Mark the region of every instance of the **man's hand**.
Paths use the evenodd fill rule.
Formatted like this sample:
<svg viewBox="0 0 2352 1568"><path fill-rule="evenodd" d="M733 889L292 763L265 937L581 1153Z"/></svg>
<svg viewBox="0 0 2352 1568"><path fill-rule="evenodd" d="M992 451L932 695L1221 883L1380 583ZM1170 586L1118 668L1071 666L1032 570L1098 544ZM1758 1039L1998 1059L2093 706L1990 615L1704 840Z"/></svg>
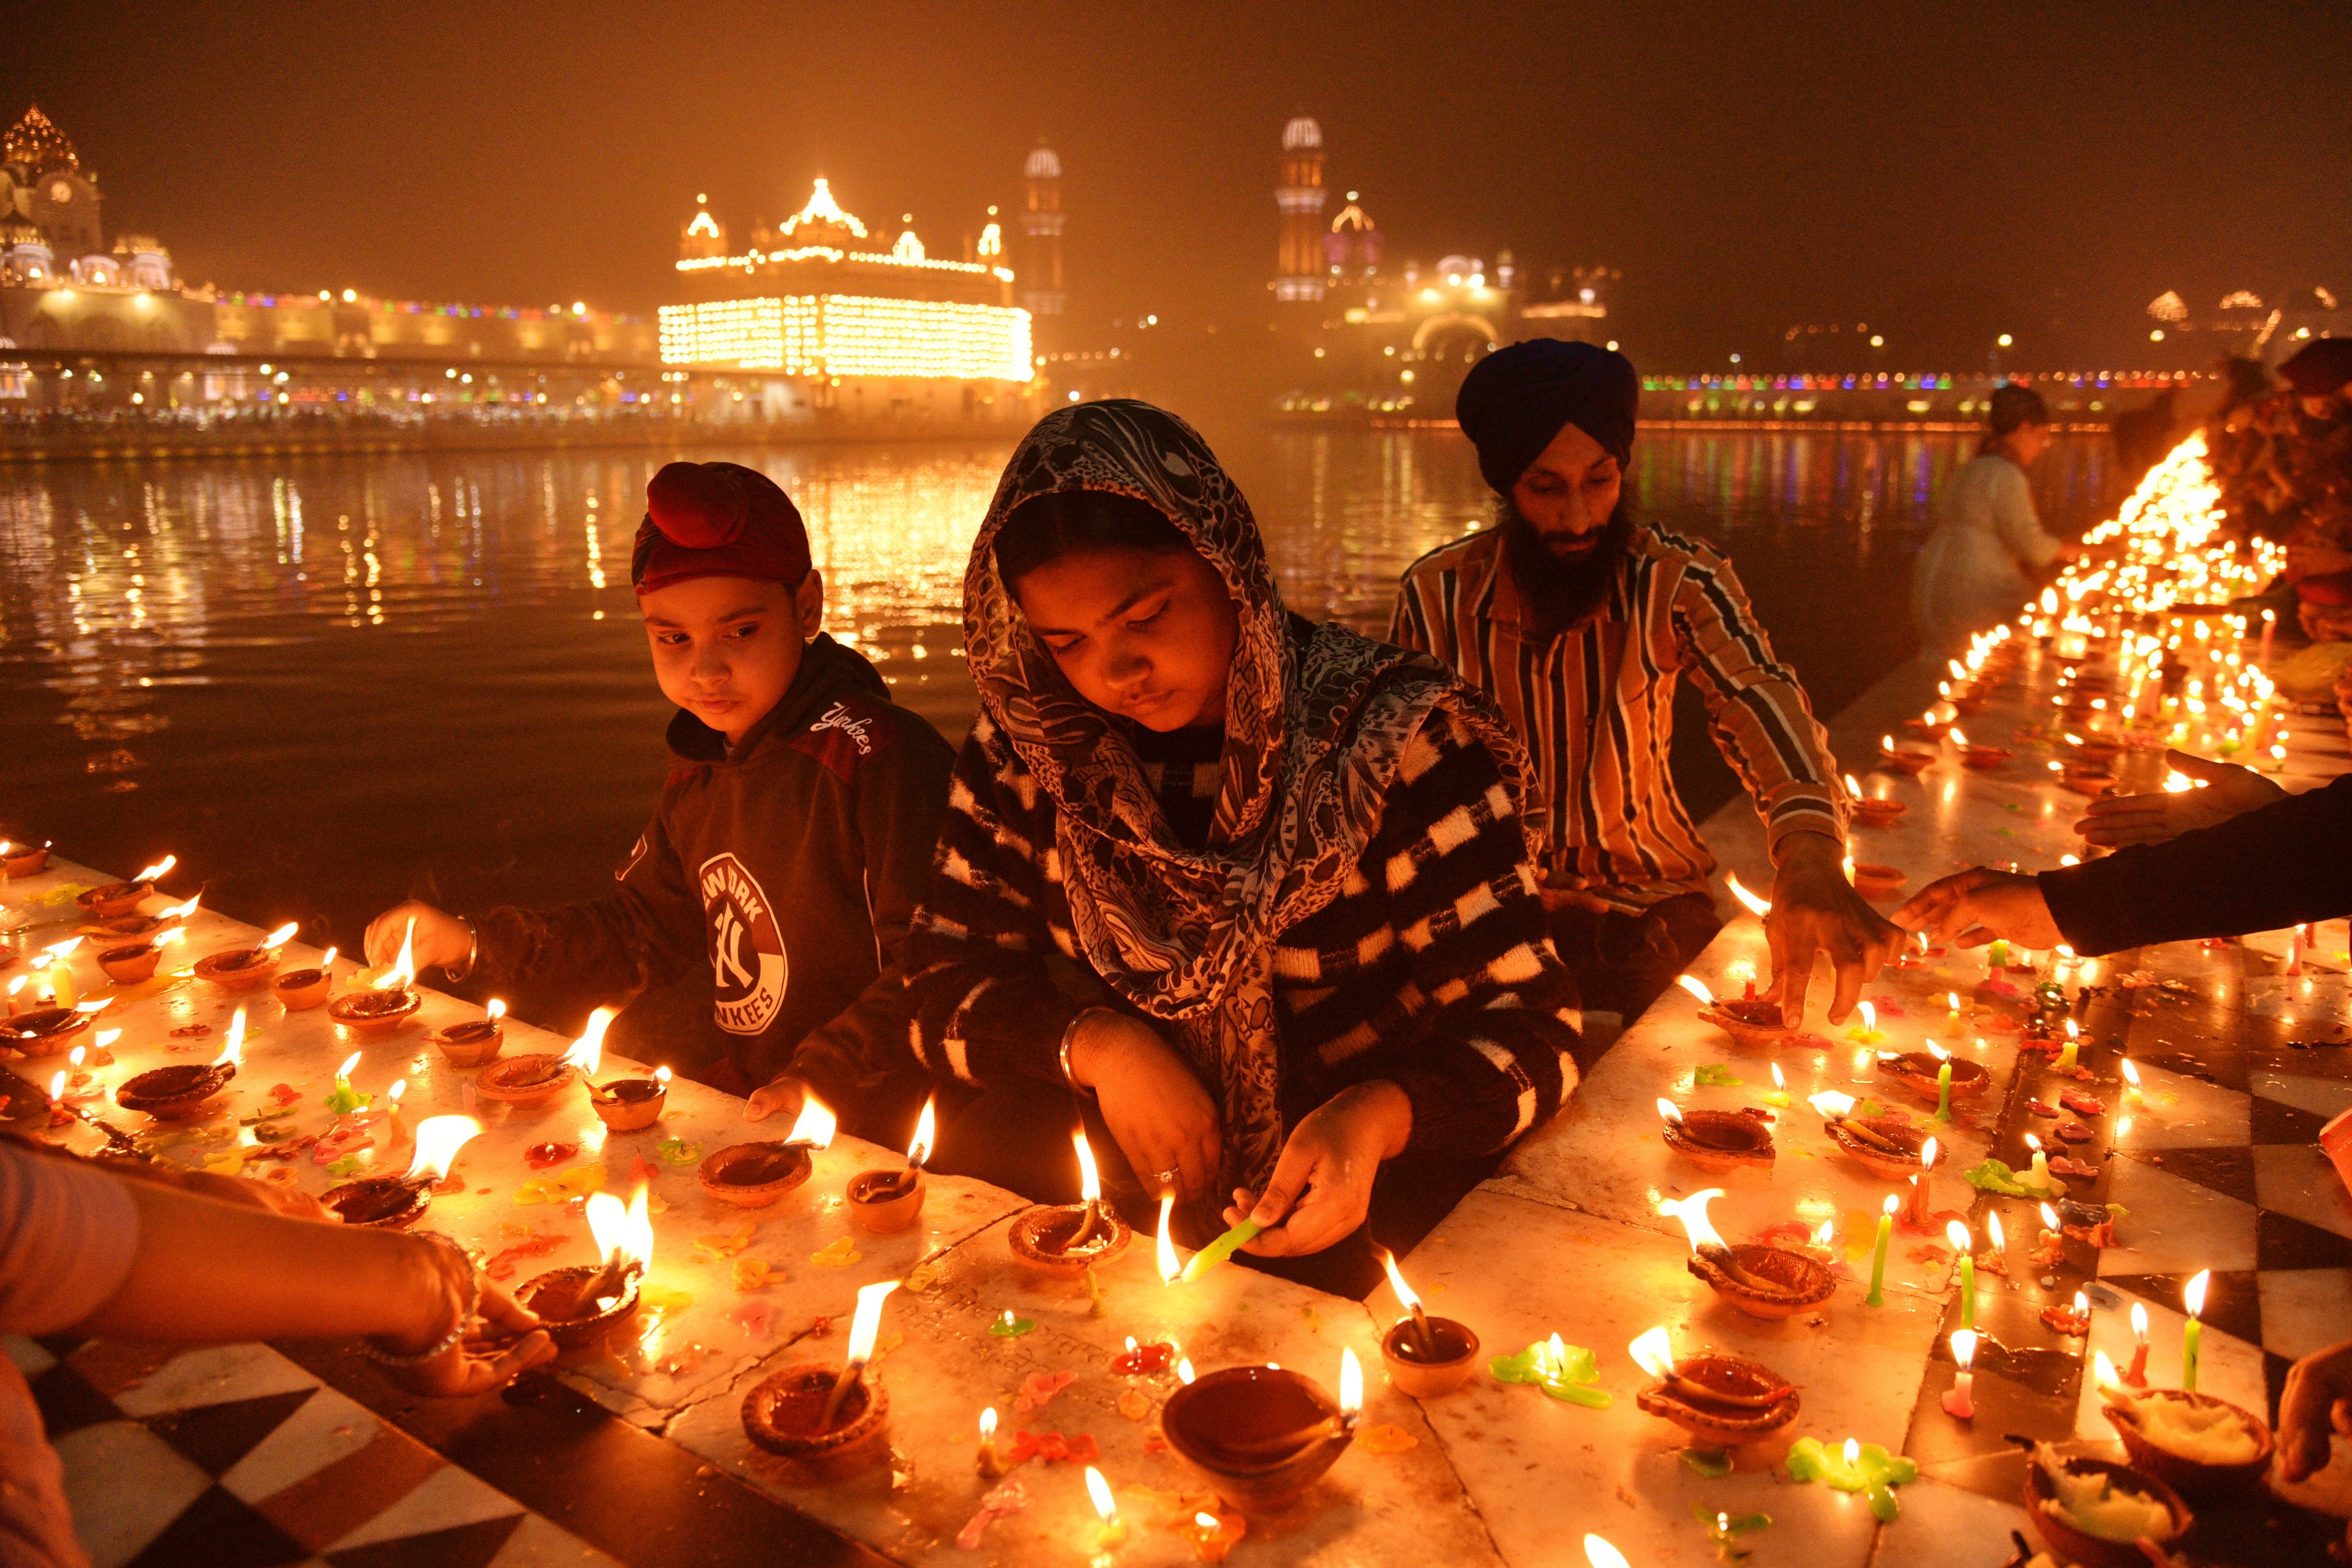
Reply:
<svg viewBox="0 0 2352 1568"><path fill-rule="evenodd" d="M1978 867L1946 878L1927 887L1895 912L1894 921L1906 930L1932 929L1964 948L1981 947L1999 938L2032 949L2053 949L2066 942L2051 914L2035 877Z"/></svg>
<svg viewBox="0 0 2352 1568"><path fill-rule="evenodd" d="M1828 1016L1831 1023L1843 1022L1859 1002L1864 984L1900 950L1904 933L1871 908L1847 879L1843 869L1843 849L1837 840L1823 833L1796 833L1783 841L1765 926L1772 959L1774 990L1789 1027L1801 1026L1816 956L1826 951L1835 967L1836 993Z"/></svg>
<svg viewBox="0 0 2352 1568"><path fill-rule="evenodd" d="M1173 1192L1188 1205L1208 1194L1214 1181L1222 1151L1217 1109L1187 1064L1149 1024L1106 1007L1082 1016L1069 1052L1069 1069L1077 1086L1096 1093L1104 1119L1138 1179L1152 1193Z"/></svg>
<svg viewBox="0 0 2352 1568"><path fill-rule="evenodd" d="M2074 828L2090 843L2109 847L2165 841L2184 832L2211 826L2287 796L2284 788L2251 769L2206 760L2175 750L2167 751L2166 761L2189 779L2205 781L2205 785L2176 793L2163 792L2095 799Z"/></svg>
<svg viewBox="0 0 2352 1568"><path fill-rule="evenodd" d="M2291 1482L2301 1482L2330 1462L2332 1433L2352 1437L2352 1340L2304 1357L2292 1365L2284 1390L2277 1436L2284 1478Z"/></svg>
<svg viewBox="0 0 2352 1568"><path fill-rule="evenodd" d="M363 949L367 963L375 966L387 965L395 961L412 919L415 923L411 961L418 971L437 967L450 970L466 963L474 950L474 934L465 921L421 901L411 900L394 906L371 921L364 933Z"/></svg>
<svg viewBox="0 0 2352 1568"><path fill-rule="evenodd" d="M1346 1237L1364 1222L1380 1163L1402 1152L1411 1135L1412 1108L1402 1089L1383 1079L1347 1089L1302 1119L1290 1134L1262 1196L1237 1188L1223 1217L1229 1226L1246 1216L1264 1227L1243 1249L1264 1257L1295 1256L1318 1252Z"/></svg>
<svg viewBox="0 0 2352 1568"><path fill-rule="evenodd" d="M787 1073L755 1089L745 1104L744 1120L749 1122L757 1122L779 1114L794 1121L798 1118L807 1095L806 1086L802 1080Z"/></svg>
<svg viewBox="0 0 2352 1568"><path fill-rule="evenodd" d="M1572 908L1598 914L1608 914L1612 907L1606 900L1588 890L1592 886L1591 879L1570 872L1555 871L1548 874L1538 889L1539 898L1547 913L1557 913L1565 909Z"/></svg>

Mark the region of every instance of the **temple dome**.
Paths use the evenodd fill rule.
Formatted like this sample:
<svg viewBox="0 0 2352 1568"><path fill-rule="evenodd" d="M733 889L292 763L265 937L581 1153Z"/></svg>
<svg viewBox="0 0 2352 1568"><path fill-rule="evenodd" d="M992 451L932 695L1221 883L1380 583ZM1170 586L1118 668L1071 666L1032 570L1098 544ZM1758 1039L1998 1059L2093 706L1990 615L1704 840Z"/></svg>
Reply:
<svg viewBox="0 0 2352 1568"><path fill-rule="evenodd" d="M1059 178L1063 173L1056 152L1041 144L1028 154L1024 166L1024 176L1033 179L1047 179Z"/></svg>
<svg viewBox="0 0 2352 1568"><path fill-rule="evenodd" d="M1285 152L1309 149L1319 149L1323 144L1322 133L1317 120L1301 114L1289 121L1283 131L1282 145Z"/></svg>
<svg viewBox="0 0 2352 1568"><path fill-rule="evenodd" d="M79 171L79 154L70 140L36 106L30 106L17 122L0 140L0 158L10 163L27 165L42 174L60 169Z"/></svg>

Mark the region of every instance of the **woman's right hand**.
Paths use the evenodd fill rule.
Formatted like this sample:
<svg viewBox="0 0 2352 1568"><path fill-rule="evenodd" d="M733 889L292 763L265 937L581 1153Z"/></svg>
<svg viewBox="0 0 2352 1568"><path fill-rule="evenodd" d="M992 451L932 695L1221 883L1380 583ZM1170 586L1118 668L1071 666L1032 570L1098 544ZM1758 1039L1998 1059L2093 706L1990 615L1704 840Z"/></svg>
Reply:
<svg viewBox="0 0 2352 1568"><path fill-rule="evenodd" d="M1082 1016L1071 1043L1069 1067L1074 1082L1096 1094L1105 1120L1137 1177L1153 1193L1173 1190L1181 1204L1193 1204L1213 1190L1222 1152L1216 1105L1185 1062L1148 1023L1105 1008Z"/></svg>
<svg viewBox="0 0 2352 1568"><path fill-rule="evenodd" d="M364 958L371 966L388 965L396 960L411 920L415 921L412 962L418 972L436 967L452 969L464 965L473 953L475 939L471 928L465 921L416 900L403 902L375 918L367 927L363 941Z"/></svg>
<svg viewBox="0 0 2352 1568"><path fill-rule="evenodd" d="M414 1366L381 1368L389 1381L412 1393L433 1397L471 1397L503 1387L522 1373L554 1360L559 1350L539 1317L488 1279L480 1279L478 1299L458 1341L432 1360ZM386 1347L397 1353L420 1353L445 1335L452 1314L462 1309L466 1297L466 1276L474 1268L471 1261L449 1248L418 1238L430 1254L421 1261L435 1283L427 1289L432 1308L418 1332L422 1342L394 1342Z"/></svg>

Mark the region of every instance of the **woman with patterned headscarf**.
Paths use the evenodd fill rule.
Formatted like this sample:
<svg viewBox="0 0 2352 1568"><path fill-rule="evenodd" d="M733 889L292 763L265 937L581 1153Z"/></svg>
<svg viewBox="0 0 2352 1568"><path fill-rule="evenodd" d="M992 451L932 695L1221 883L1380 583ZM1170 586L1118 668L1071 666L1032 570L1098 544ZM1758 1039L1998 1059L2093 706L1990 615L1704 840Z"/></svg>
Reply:
<svg viewBox="0 0 2352 1568"><path fill-rule="evenodd" d="M1363 1294L1379 1277L1364 1221L1392 1246L1416 1239L1381 1223L1388 1193L1410 1191L1428 1224L1511 1142L1550 1117L1575 1084L1580 1041L1570 984L1550 945L1518 809L1524 754L1486 700L1428 659L1286 612L1248 505L1190 426L1149 404L1116 400L1056 410L1014 453L974 544L966 576L965 648L982 709L958 759L937 867L905 949L910 1047L934 1074L962 1087L961 1125L942 1129L941 1156L970 1151L1021 1144L1034 1154L1019 1184L1036 1199L1062 1198L1070 1090L1094 1123L1110 1194L1148 1222L1161 1194L1179 1200L1180 1233L1194 1244L1246 1215L1266 1228L1247 1247L1262 1258L1327 1255L1291 1272ZM1405 1168L1375 1186L1386 1161Z"/></svg>

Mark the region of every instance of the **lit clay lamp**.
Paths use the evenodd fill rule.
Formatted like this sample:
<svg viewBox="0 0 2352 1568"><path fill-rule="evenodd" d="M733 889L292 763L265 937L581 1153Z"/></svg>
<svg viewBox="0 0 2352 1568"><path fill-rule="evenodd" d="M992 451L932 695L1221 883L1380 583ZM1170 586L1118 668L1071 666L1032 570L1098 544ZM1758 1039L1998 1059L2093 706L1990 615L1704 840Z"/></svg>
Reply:
<svg viewBox="0 0 2352 1568"><path fill-rule="evenodd" d="M1845 776L1853 815L1856 822L1864 826L1880 827L1891 826L1907 812L1907 804L1886 795L1865 795L1853 775Z"/></svg>
<svg viewBox="0 0 2352 1568"><path fill-rule="evenodd" d="M515 1293L518 1300L536 1314L560 1348L574 1350L600 1345L606 1331L635 1312L642 1281L650 1268L654 1240L648 1207L648 1186L641 1182L626 1208L616 1195L601 1192L587 1198L586 1216L602 1264L562 1268L536 1276Z"/></svg>
<svg viewBox="0 0 2352 1568"><path fill-rule="evenodd" d="M135 984L152 978L163 955L163 948L185 940L185 930L180 927L169 927L160 931L149 941L119 945L103 949L98 953L97 962L110 981L119 985Z"/></svg>
<svg viewBox="0 0 2352 1568"><path fill-rule="evenodd" d="M637 1131L655 1123L662 1115L672 1074L667 1066L658 1066L650 1077L616 1079L601 1085L583 1081L590 1105L610 1132Z"/></svg>
<svg viewBox="0 0 2352 1568"><path fill-rule="evenodd" d="M1930 1051L1881 1054L1877 1061L1877 1076L1881 1080L1890 1081L1929 1102L1940 1101L1943 1092L1943 1071L1948 1065L1950 1070L1949 1098L1953 1104L1979 1099L1990 1089L1990 1079L1988 1070L1978 1063Z"/></svg>
<svg viewBox="0 0 2352 1568"><path fill-rule="evenodd" d="M2111 764L2126 750L2125 742L2110 735L2094 733L2078 739L2071 735L2066 738L2073 746L2076 759L2084 765Z"/></svg>
<svg viewBox="0 0 2352 1568"><path fill-rule="evenodd" d="M2110 768L2101 765L2077 764L2061 764L2054 763L2051 766L2060 772L2060 784L2070 792L2092 798L2101 797L2114 792L2117 787Z"/></svg>
<svg viewBox="0 0 2352 1568"><path fill-rule="evenodd" d="M481 1124L470 1116L450 1115L425 1119L415 1128L415 1158L404 1175L364 1177L328 1190L320 1201L349 1226L404 1229L421 1217L429 1206L434 1187L445 1180L459 1149L482 1131Z"/></svg>
<svg viewBox="0 0 2352 1568"><path fill-rule="evenodd" d="M109 920L136 914L138 903L156 890L152 884L176 866L176 857L168 855L160 863L142 868L132 879L91 888L77 895L77 905L98 920Z"/></svg>
<svg viewBox="0 0 2352 1568"><path fill-rule="evenodd" d="M37 1007L0 1019L0 1047L26 1058L45 1058L68 1048L88 1027L95 1014L110 1004L104 1001L65 1006Z"/></svg>
<svg viewBox="0 0 2352 1568"><path fill-rule="evenodd" d="M882 1305L899 1282L890 1281L860 1288L844 1366L808 1363L787 1366L761 1382L746 1395L740 1419L750 1439L762 1450L784 1459L799 1475L813 1482L832 1483L850 1479L888 1458L888 1400L879 1380L866 1373L877 1340Z"/></svg>
<svg viewBox="0 0 2352 1568"><path fill-rule="evenodd" d="M334 987L333 965L340 949L330 947L316 964L290 971L282 971L271 980L272 993L289 1012L314 1009L328 1001Z"/></svg>
<svg viewBox="0 0 2352 1568"><path fill-rule="evenodd" d="M741 1208L768 1207L807 1181L813 1170L812 1150L825 1150L833 1140L837 1119L814 1094L804 1094L803 1107L786 1141L766 1141L739 1143L714 1151L702 1161L697 1172L698 1184L707 1195Z"/></svg>
<svg viewBox="0 0 2352 1568"><path fill-rule="evenodd" d="M413 941L415 920L409 921L395 963L372 984L333 999L328 1005L329 1016L335 1023L363 1037L389 1034L404 1026L421 1007L421 998L413 984L416 973L413 961Z"/></svg>
<svg viewBox="0 0 2352 1568"><path fill-rule="evenodd" d="M1951 720L1935 718L1935 710L1932 706L1916 718L1904 721L1902 726L1908 734L1929 741L1940 741L1950 729Z"/></svg>
<svg viewBox="0 0 2352 1568"><path fill-rule="evenodd" d="M1799 1389L1759 1363L1738 1355L1711 1352L1675 1358L1666 1329L1662 1325L1642 1333L1629 1347L1634 1362L1660 1382L1636 1394L1636 1406L1683 1429L1696 1447L1727 1447L1759 1441L1789 1426L1800 1412Z"/></svg>
<svg viewBox="0 0 2352 1568"><path fill-rule="evenodd" d="M1662 1097L1655 1102L1664 1124L1663 1137L1667 1145L1699 1168L1715 1174L1743 1167L1770 1172L1775 1161L1774 1139L1763 1111L1753 1109L1729 1112L1703 1110L1684 1110Z"/></svg>
<svg viewBox="0 0 2352 1568"><path fill-rule="evenodd" d="M2213 1500L2242 1493L2259 1492L2276 1448L2272 1429L2261 1417L2231 1403L2209 1394L2178 1389L2133 1390L2123 1386L2103 1352L2095 1358L2096 1383L2104 1401L2104 1413L2118 1435L2133 1467L2193 1499Z"/></svg>
<svg viewBox="0 0 2352 1568"><path fill-rule="evenodd" d="M246 1011L240 1007L234 1014L222 1054L212 1064L170 1066L138 1074L117 1088L114 1098L121 1108L170 1122L200 1117L236 1075L240 1065L246 1026Z"/></svg>
<svg viewBox="0 0 2352 1568"><path fill-rule="evenodd" d="M2145 1537L2160 1549L2187 1533L2195 1521L2189 1506L2168 1483L2125 1464L2086 1456L2062 1457L2047 1443L2036 1446L2022 1490L2030 1524L2060 1561L2088 1568L2146 1568L2150 1560L2137 1544Z"/></svg>
<svg viewBox="0 0 2352 1568"><path fill-rule="evenodd" d="M37 846L0 841L0 876L10 879L37 875L46 868L51 847L50 841Z"/></svg>
<svg viewBox="0 0 2352 1568"><path fill-rule="evenodd" d="M502 1000L494 998L488 1003L483 1018L459 1021L429 1033L425 1041L438 1049L451 1067L465 1068L480 1067L498 1058L503 1046L502 1018L508 1009Z"/></svg>
<svg viewBox="0 0 2352 1568"><path fill-rule="evenodd" d="M920 1215L926 1190L924 1169L935 1140L935 1104L927 1099L909 1145L903 1172L868 1171L853 1177L846 1189L847 1211L853 1225L870 1234L890 1234L908 1228Z"/></svg>
<svg viewBox="0 0 2352 1568"><path fill-rule="evenodd" d="M1897 747L1891 735L1883 737L1882 749L1876 759L1879 767L1916 776L1937 760L1937 752L1923 750Z"/></svg>
<svg viewBox="0 0 2352 1568"><path fill-rule="evenodd" d="M1893 897L1907 880L1907 876L1897 868L1879 863L1858 862L1848 855L1843 863L1849 883L1865 899L1881 900Z"/></svg>
<svg viewBox="0 0 2352 1568"><path fill-rule="evenodd" d="M1407 1395L1422 1400L1442 1396L1460 1386L1475 1371L1480 1342L1473 1331L1455 1320L1428 1317L1420 1300L1402 1279L1392 1255L1383 1254L1389 1282L1407 1313L1393 1323L1381 1341L1382 1358L1392 1384Z"/></svg>
<svg viewBox="0 0 2352 1568"><path fill-rule="evenodd" d="M1960 753L1960 761L1969 768L1982 771L1998 767L2007 763L2015 754L2007 748L1969 742L1963 731L1955 728L1950 733L1950 739Z"/></svg>
<svg viewBox="0 0 2352 1568"><path fill-rule="evenodd" d="M542 1106L576 1079L593 1073L601 1063L602 1040L615 1014L613 1008L600 1007L592 1013L582 1034L563 1054L530 1053L497 1060L481 1071L475 1081L477 1097L522 1110Z"/></svg>
<svg viewBox="0 0 2352 1568"><path fill-rule="evenodd" d="M1748 983L1748 995L1718 1001L1704 983L1690 975L1677 976L1677 984L1700 1001L1699 1017L1725 1032L1738 1047L1754 1049L1768 1048L1786 1041L1793 1032L1784 1024L1779 1002L1753 994L1753 982Z"/></svg>
<svg viewBox="0 0 2352 1568"><path fill-rule="evenodd" d="M1708 1188L1683 1200L1661 1200L1657 1211L1680 1218L1689 1237L1693 1252L1686 1268L1741 1312L1761 1319L1785 1318L1811 1309L1828 1300L1835 1289L1835 1276L1828 1266L1801 1252L1763 1245L1727 1246L1707 1219L1706 1205L1723 1190Z"/></svg>
<svg viewBox="0 0 2352 1568"><path fill-rule="evenodd" d="M1024 1264L1050 1275L1073 1279L1124 1251L1132 1237L1130 1226L1101 1201L1099 1177L1087 1138L1082 1130L1073 1134L1081 1173L1082 1202L1076 1205L1032 1208L1019 1216L1008 1229L1008 1242L1014 1256Z"/></svg>
<svg viewBox="0 0 2352 1568"><path fill-rule="evenodd" d="M1295 1504L1351 1444L1362 1403L1361 1371L1352 1351L1343 1350L1339 1398L1336 1401L1313 1380L1294 1370L1272 1365L1236 1366L1208 1373L1179 1387L1163 1405L1160 1426L1169 1447L1224 1502L1247 1513L1276 1513Z"/></svg>
<svg viewBox="0 0 2352 1568"><path fill-rule="evenodd" d="M104 920L89 921L77 928L79 933L92 938L104 946L117 946L152 940L168 928L186 922L198 910L202 896L201 891L183 903L165 907L151 915L135 911Z"/></svg>
<svg viewBox="0 0 2352 1568"><path fill-rule="evenodd" d="M196 977L234 994L254 990L270 982L279 970L280 951L299 929L294 921L274 930L255 947L218 951L198 960L193 968Z"/></svg>
<svg viewBox="0 0 2352 1568"><path fill-rule="evenodd" d="M1921 1158L1932 1139L1903 1118L1891 1116L1852 1117L1855 1103L1853 1097L1835 1091L1823 1091L1811 1096L1809 1102L1824 1117L1824 1129L1838 1148L1873 1174L1888 1179L1907 1179L1919 1173Z"/></svg>

